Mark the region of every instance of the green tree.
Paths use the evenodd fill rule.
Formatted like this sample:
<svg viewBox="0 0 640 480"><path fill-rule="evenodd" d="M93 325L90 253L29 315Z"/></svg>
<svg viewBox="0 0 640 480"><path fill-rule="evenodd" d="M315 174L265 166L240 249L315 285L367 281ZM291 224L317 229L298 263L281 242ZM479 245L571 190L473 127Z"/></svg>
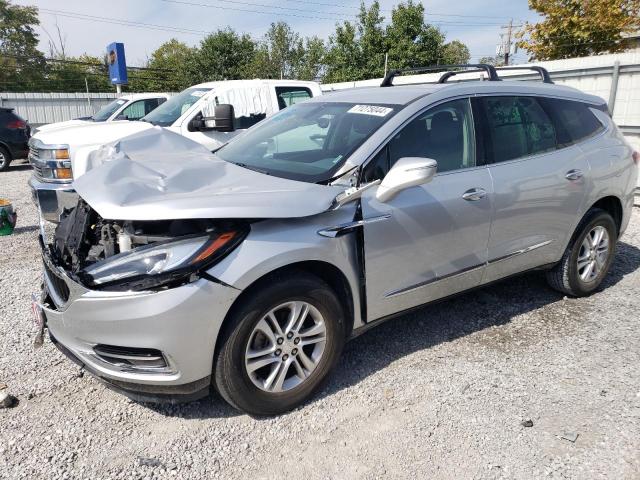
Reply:
<svg viewBox="0 0 640 480"><path fill-rule="evenodd" d="M303 51L303 55L295 72L294 78L301 80L318 80L322 75L324 67L324 59L326 52L326 47L324 41L318 37L312 37L310 38L306 38Z"/></svg>
<svg viewBox="0 0 640 480"><path fill-rule="evenodd" d="M325 82L349 81L380 77L384 74L385 56L388 56L388 69L435 65L439 63L468 63L470 56L468 48L458 40L445 44L445 35L438 29L426 23L424 5L408 0L392 9L391 23L383 28L384 17L380 13L380 5L376 0L368 9L362 3L359 15L354 23L344 22L336 26L336 30L329 40L328 52L325 58Z"/></svg>
<svg viewBox="0 0 640 480"><path fill-rule="evenodd" d="M226 28L209 35L203 39L189 62L188 69L192 84L209 81L239 79L251 76L256 46L253 40L246 34L240 35L230 28Z"/></svg>
<svg viewBox="0 0 640 480"><path fill-rule="evenodd" d="M44 55L38 49L38 38L34 28L39 25L38 12L35 7L25 7L11 4L8 0L0 0L0 90L28 91L39 87L42 83L45 64Z"/></svg>
<svg viewBox="0 0 640 480"><path fill-rule="evenodd" d="M468 47L463 43L457 40L453 40L443 46L441 50L439 63L446 64L465 64L470 62L470 52Z"/></svg>
<svg viewBox="0 0 640 480"><path fill-rule="evenodd" d="M379 1L375 0L367 11L364 2L361 4L356 26L358 32L359 54L358 60L360 71L361 78L372 78L382 76L384 72L385 54L387 49L387 45L385 33L383 26L384 18L380 13Z"/></svg>
<svg viewBox="0 0 640 480"><path fill-rule="evenodd" d="M150 70L145 73L144 77L149 78L148 90L174 92L183 90L194 83L190 73L190 69L196 50L187 46L186 44L175 39L172 39L164 43L153 52L146 65Z"/></svg>
<svg viewBox="0 0 640 480"><path fill-rule="evenodd" d="M113 86L109 83L107 67L103 59L85 54L78 57L73 57L57 58L49 62L46 71L46 85L39 90L45 89L49 91L64 92L84 92L88 86L90 92L108 92L113 91Z"/></svg>
<svg viewBox="0 0 640 480"><path fill-rule="evenodd" d="M503 66L504 64L504 60L503 58L499 56L494 56L496 57L483 57L479 59L478 63L491 65L496 66Z"/></svg>
<svg viewBox="0 0 640 480"><path fill-rule="evenodd" d="M427 24L425 20L425 9L421 3L414 3L413 0L408 0L407 2L398 4L392 11L391 22L386 29L386 35L389 63L389 68L406 68L433 65L440 63L439 59L445 39L444 34L437 28Z"/></svg>
<svg viewBox="0 0 640 480"><path fill-rule="evenodd" d="M334 82L359 80L383 75L384 71L385 52L387 48L386 33L383 24L384 18L380 13L380 6L377 0L367 9L363 1L360 6L360 11L355 22L346 22L336 25L335 34L330 37L326 56L325 81Z"/></svg>
<svg viewBox="0 0 640 480"><path fill-rule="evenodd" d="M588 56L604 52L614 53L625 50L629 45L623 34L637 31L640 27L640 0L529 0L529 6L545 18L540 22L533 24L527 23L521 35L520 46L528 51L532 60L547 60Z"/></svg>
<svg viewBox="0 0 640 480"><path fill-rule="evenodd" d="M362 78L359 59L359 48L356 36L356 26L348 21L341 24L336 25L336 30L329 40L329 48L325 58L325 75L323 81L327 83L340 82L358 80Z"/></svg>
<svg viewBox="0 0 640 480"><path fill-rule="evenodd" d="M303 41L298 33L293 31L289 25L285 22L272 23L270 28L265 35L263 47L268 55L266 63L266 72L258 76L267 76L270 78L293 78L297 70L304 55Z"/></svg>

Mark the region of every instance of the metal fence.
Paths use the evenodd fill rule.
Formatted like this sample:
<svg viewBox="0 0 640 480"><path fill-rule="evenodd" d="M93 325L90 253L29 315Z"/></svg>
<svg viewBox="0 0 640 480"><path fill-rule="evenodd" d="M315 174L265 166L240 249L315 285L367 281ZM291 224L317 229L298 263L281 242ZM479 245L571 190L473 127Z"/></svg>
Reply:
<svg viewBox="0 0 640 480"><path fill-rule="evenodd" d="M22 93L0 92L0 107L7 107L14 108L17 114L26 119L33 126L63 121L85 116L92 115L105 105L117 97L117 93Z"/></svg>

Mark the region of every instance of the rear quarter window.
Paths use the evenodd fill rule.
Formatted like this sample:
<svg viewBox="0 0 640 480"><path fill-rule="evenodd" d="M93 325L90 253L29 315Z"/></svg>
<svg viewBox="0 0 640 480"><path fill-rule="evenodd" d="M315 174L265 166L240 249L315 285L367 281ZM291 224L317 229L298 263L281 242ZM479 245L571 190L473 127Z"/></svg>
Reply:
<svg viewBox="0 0 640 480"><path fill-rule="evenodd" d="M558 143L560 147L565 147L589 138L596 135L604 130L604 126L589 108L593 106L581 102L547 98L542 101L545 109L551 117L555 125L558 132Z"/></svg>

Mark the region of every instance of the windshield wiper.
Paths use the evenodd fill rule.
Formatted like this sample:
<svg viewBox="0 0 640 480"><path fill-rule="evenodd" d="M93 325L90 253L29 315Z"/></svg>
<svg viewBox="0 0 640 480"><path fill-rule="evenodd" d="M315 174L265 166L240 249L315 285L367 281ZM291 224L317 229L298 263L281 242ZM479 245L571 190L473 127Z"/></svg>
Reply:
<svg viewBox="0 0 640 480"><path fill-rule="evenodd" d="M260 173L267 175L271 175L268 171L252 166L239 162L229 162L232 163L238 166Z"/></svg>

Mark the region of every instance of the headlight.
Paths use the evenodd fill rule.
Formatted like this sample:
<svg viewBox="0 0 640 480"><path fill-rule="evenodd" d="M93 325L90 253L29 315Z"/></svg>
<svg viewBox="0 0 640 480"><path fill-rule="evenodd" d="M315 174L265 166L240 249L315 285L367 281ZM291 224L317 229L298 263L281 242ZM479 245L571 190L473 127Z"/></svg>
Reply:
<svg viewBox="0 0 640 480"><path fill-rule="evenodd" d="M48 149L44 148L39 151L39 158L45 160L70 160L69 152L69 148L56 148Z"/></svg>
<svg viewBox="0 0 640 480"><path fill-rule="evenodd" d="M165 242L137 248L131 251L112 256L85 269L81 276L91 287L120 290L140 290L178 283L187 279L192 274L218 261L239 244L246 236L246 231L236 230L208 236L197 236L169 242Z"/></svg>
<svg viewBox="0 0 640 480"><path fill-rule="evenodd" d="M36 139L31 139L29 143L30 149L29 157L31 162L36 167L38 175L44 180L51 180L56 181L69 182L73 180L69 146L67 145L47 145Z"/></svg>

